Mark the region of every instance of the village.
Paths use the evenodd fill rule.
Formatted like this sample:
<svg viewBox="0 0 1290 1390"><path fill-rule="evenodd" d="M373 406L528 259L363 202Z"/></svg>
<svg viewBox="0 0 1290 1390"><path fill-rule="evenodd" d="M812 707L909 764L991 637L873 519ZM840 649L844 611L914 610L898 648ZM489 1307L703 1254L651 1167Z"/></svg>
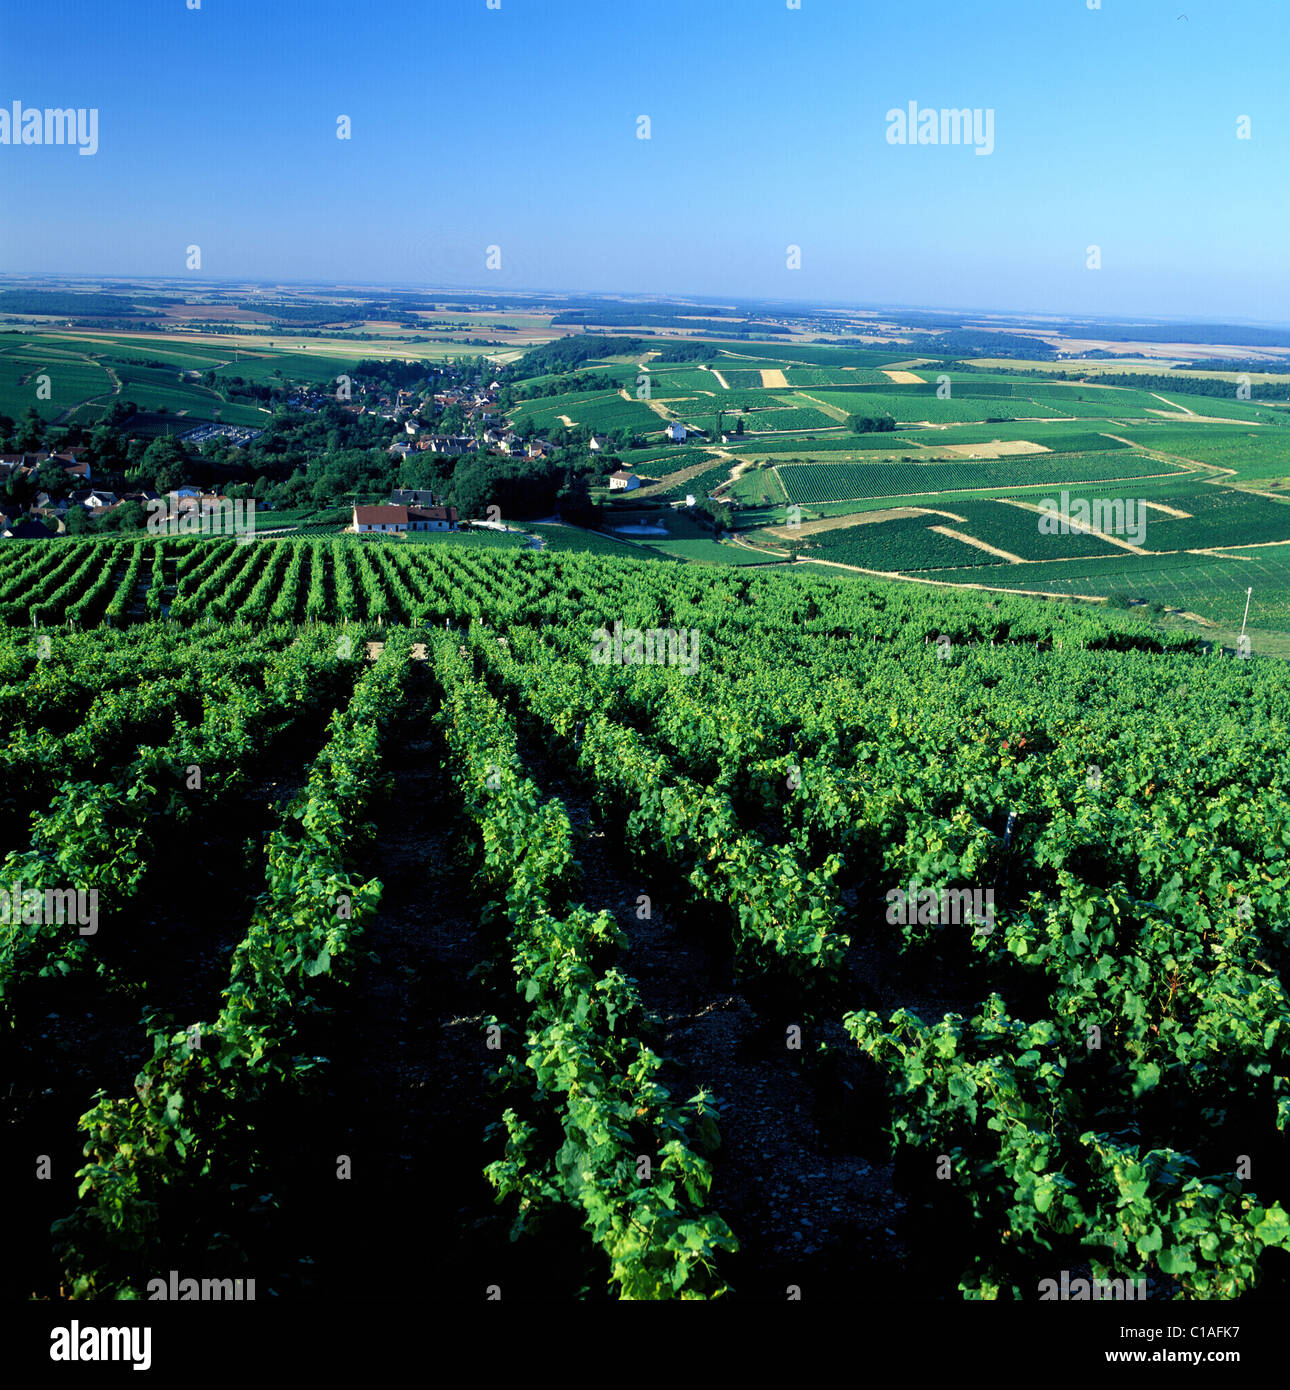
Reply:
<svg viewBox="0 0 1290 1390"><path fill-rule="evenodd" d="M181 486L144 487L120 488L127 471L102 468L96 487L94 450L82 444L31 450L0 455L0 486L11 501L0 501L0 539L45 539L90 531L140 528L143 511L154 517L162 499L169 498L169 523L181 530L205 528L199 517L217 517L250 492L254 481L253 446L297 418L337 409L358 420L393 426L385 453L400 465L419 457L453 460L484 457L541 464L580 456L595 470L595 476L610 493L629 493L641 487L641 480L621 456L640 441L621 431L614 435L574 427L555 431L554 438L510 428L506 415L518 404L503 381L482 370L482 360L467 364L362 364L337 378L334 392L313 384L285 384L277 393L278 415L262 429L203 420L178 433L168 431L188 478ZM342 506L350 519L343 529L358 535L457 530L458 510L424 488L393 488L383 503L359 495ZM661 431L668 443L681 444L704 433L673 419ZM111 426L125 442L135 438L133 415ZM275 529L272 518L260 516L257 529ZM275 503L260 500L257 510L271 513ZM208 470L193 471L203 458L213 461ZM420 368L425 374L409 381L408 368Z"/></svg>

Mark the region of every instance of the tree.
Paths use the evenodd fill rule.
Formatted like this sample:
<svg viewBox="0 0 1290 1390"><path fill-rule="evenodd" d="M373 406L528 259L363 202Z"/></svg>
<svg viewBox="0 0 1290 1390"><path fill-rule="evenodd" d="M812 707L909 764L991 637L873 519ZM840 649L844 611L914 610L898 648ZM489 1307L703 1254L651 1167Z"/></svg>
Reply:
<svg viewBox="0 0 1290 1390"><path fill-rule="evenodd" d="M126 501L113 509L109 515L103 518L99 528L105 531L138 531L145 528L147 517L143 506L135 501Z"/></svg>
<svg viewBox="0 0 1290 1390"><path fill-rule="evenodd" d="M44 434L44 424L37 410L33 407L29 407L17 429L15 437L18 451L22 452L35 451L39 449Z"/></svg>

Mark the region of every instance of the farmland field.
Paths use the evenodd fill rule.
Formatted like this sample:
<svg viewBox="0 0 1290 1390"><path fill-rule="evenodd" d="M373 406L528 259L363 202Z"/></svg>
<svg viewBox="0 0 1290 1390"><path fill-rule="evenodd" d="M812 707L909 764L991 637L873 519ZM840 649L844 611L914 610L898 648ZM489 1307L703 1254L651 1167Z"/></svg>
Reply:
<svg viewBox="0 0 1290 1390"><path fill-rule="evenodd" d="M973 566L1003 566L1006 561L955 538L932 530L933 526L947 526L957 530L966 529L943 517L930 515L922 517L902 518L828 531L813 538L806 553L813 558L884 571L934 571Z"/></svg>
<svg viewBox="0 0 1290 1390"><path fill-rule="evenodd" d="M804 1257L837 1297L1022 1297L1054 1264L1117 1260L1127 1237L1156 1298L1285 1295L1287 1170L1270 1161L1243 1182L1226 1175L1229 1149L1275 1152L1290 1061L1283 936L1290 667L1258 656L1234 662L1129 614L850 577L700 539L665 543L691 563L321 538L275 541L124 539L10 543L0 550L0 699L7 713L1 890L76 888L63 915L8 914L0 927L0 1048L25 1087L8 1098L10 1151L49 1154L55 1181L31 1183L9 1219L4 1279L18 1297L141 1298L171 1269L255 1280L264 1296L317 1300L358 1293L368 1264L439 1296L492 1281L512 1299L783 1299L784 1279ZM820 547L853 563L893 562L923 518L820 533ZM987 915L892 915L893 885L963 887L994 883ZM617 661L641 629L672 631L668 661ZM1156 1154L1204 1177L1200 1226ZM361 1199L321 1202L345 1162L365 1174ZM976 551L969 583L1018 573ZM1207 1239L1211 1219L1236 1233L1234 1248ZM1240 563L1191 556L1208 574ZM1129 1205L1117 1174L1139 1172ZM1116 1048L1089 1049L1090 1027Z"/></svg>
<svg viewBox="0 0 1290 1390"><path fill-rule="evenodd" d="M782 465L777 470L792 502L806 503L854 498L937 494L969 489L1046 486L1059 483L1127 479L1177 471L1166 465L1128 451L1101 454L1030 454L1022 461L1010 459L955 463L857 463Z"/></svg>

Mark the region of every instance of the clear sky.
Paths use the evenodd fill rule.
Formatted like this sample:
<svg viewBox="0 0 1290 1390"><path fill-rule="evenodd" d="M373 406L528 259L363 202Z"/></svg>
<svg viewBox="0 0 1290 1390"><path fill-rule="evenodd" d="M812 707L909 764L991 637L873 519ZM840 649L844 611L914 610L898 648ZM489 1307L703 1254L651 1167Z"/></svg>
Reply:
<svg viewBox="0 0 1290 1390"><path fill-rule="evenodd" d="M1070 0L800 0L535 0L281 0L85 0L0 0L0 106L98 108L100 149L91 158L57 146L0 145L0 271L182 276L187 245L199 244L207 277L755 297L1121 315L1192 315L1290 322L1290 3L1280 0ZM993 111L994 153L965 146L888 143L888 110L918 106ZM487 246L501 247L501 270L485 269ZM1088 246L1101 247L1102 269L1086 269ZM339 115L351 117L352 139L336 139ZM788 245L801 247L801 269L786 268ZM636 138L640 115L650 117L651 139ZM1251 139L1237 139L1238 117L1249 116Z"/></svg>

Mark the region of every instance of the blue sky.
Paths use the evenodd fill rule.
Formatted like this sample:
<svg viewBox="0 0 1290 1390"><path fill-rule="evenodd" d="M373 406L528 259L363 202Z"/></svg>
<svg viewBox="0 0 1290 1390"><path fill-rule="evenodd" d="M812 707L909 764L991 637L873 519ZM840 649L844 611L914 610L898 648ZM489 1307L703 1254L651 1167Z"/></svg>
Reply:
<svg viewBox="0 0 1290 1390"><path fill-rule="evenodd" d="M1284 81L1290 6L1275 0L1084 0L958 0L912 6L856 0L664 0L460 0L205 0L193 11L181 0L0 0L0 106L99 108L99 152L90 158L60 147L0 145L0 271L182 276L187 245L200 244L207 277L757 297L1115 315L1190 315L1290 321L1290 84ZM996 149L887 143L887 112L916 100L919 107L993 110ZM485 270L487 246L501 246L501 270ZM1102 270L1085 268L1087 246L1101 247ZM352 118L352 139L335 138L340 114ZM786 269L788 245L801 246L801 269ZM637 116L650 116L651 139L637 139ZM1239 116L1250 116L1252 139L1237 140Z"/></svg>

